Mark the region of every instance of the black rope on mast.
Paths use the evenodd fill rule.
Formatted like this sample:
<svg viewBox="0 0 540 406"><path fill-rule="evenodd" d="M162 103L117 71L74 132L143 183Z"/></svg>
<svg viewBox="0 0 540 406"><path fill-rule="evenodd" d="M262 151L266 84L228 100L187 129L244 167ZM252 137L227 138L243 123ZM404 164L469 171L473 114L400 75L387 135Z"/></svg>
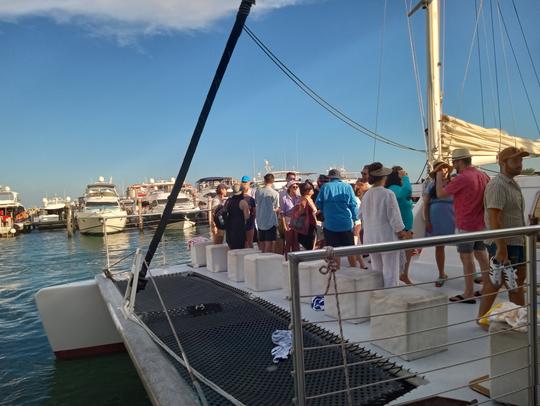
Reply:
<svg viewBox="0 0 540 406"><path fill-rule="evenodd" d="M230 34L215 74L199 116L198 120L192 135L190 143L187 149L180 169L157 228L148 249L139 274L138 289L144 289L147 282L145 278L148 268L159 244L179 193L184 183L185 179L210 112L215 98L234 50L252 6L256 0L242 0L236 18L235 22Z"/></svg>

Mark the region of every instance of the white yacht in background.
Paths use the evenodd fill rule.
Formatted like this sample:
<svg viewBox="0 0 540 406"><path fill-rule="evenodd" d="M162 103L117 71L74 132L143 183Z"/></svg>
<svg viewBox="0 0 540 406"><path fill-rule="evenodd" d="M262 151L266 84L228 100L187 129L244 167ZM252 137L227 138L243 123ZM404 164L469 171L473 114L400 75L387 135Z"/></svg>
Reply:
<svg viewBox="0 0 540 406"><path fill-rule="evenodd" d="M107 183L101 175L97 182L87 185L81 211L77 212L76 217L79 229L82 234L102 235L106 232L107 234L119 232L123 230L126 224L126 220L127 212L120 207L119 200L119 196L112 181Z"/></svg>
<svg viewBox="0 0 540 406"><path fill-rule="evenodd" d="M66 228L66 205L71 204L71 198L69 197L64 198L56 196L52 198L42 198L43 205L39 210L38 216L34 218L33 224L36 228L41 230L48 229Z"/></svg>
<svg viewBox="0 0 540 406"><path fill-rule="evenodd" d="M8 237L13 236L18 233L30 230L30 223L28 214L19 199L18 193L11 190L10 186L0 186L0 237Z"/></svg>
<svg viewBox="0 0 540 406"><path fill-rule="evenodd" d="M194 225L196 220L200 217L201 210L195 203L195 197L192 187L183 187L179 193L168 223L168 228L188 228ZM174 180L169 181L160 181L151 183L152 187L150 187L149 191L145 198L147 205L145 211L145 217L151 220L156 220L160 219L168 201Z"/></svg>

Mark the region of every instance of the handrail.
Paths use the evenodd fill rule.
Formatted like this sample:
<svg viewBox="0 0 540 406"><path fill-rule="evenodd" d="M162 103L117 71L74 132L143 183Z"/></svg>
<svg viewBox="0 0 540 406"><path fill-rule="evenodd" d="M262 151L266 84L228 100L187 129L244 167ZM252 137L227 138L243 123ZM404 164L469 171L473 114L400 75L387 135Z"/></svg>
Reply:
<svg viewBox="0 0 540 406"><path fill-rule="evenodd" d="M334 248L333 252L335 256L350 256L375 253L379 253L400 250L406 250L416 248L423 248L440 245L449 245L466 242L487 240L529 235L540 233L540 224L533 226L529 226L485 231L466 233L461 234L431 237L405 240L373 244ZM297 263L321 259L327 257L327 252L323 249L317 250L292 252L288 254L289 261Z"/></svg>
<svg viewBox="0 0 540 406"><path fill-rule="evenodd" d="M539 375L537 363L538 357L536 349L536 341L538 336L536 316L537 312L536 283L537 285L536 269L537 265L536 250L537 237L540 232L540 225L474 232L452 235L413 239L358 246L354 246L334 248L332 255L336 257L351 256L430 247L444 245L453 245L464 242L492 240L517 236L523 237L526 248L526 259L523 263L527 265L528 285L528 344L522 348L528 348L529 355L528 380L529 399L536 405L537 396L536 389ZM289 272L291 295L291 324L293 343L293 357L295 385L295 397L294 402L298 405L304 405L308 399L313 399L330 395L329 393L309 396L306 392L305 381L305 374L315 371L305 371L304 356L303 328L306 323L302 319L300 299L300 289L299 266L301 262L318 260L328 258L328 250L321 250L292 252L288 254L290 274ZM467 339L444 344L446 345L459 343ZM343 366L334 366L329 369L341 369ZM354 389L347 388L338 392L340 393ZM395 354L388 358L406 354ZM433 370L441 370L448 366ZM371 360L362 362L374 362ZM402 377L392 379L404 379Z"/></svg>

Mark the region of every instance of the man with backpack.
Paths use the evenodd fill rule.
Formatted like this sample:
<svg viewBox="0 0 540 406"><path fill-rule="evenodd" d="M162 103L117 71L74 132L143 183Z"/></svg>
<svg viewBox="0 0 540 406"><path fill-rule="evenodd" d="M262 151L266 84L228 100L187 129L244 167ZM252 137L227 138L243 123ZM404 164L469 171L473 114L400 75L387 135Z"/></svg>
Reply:
<svg viewBox="0 0 540 406"><path fill-rule="evenodd" d="M275 248L275 242L277 238L277 227L278 223L277 214L279 210L279 193L273 189L274 175L270 173L264 176L265 187L257 189L255 196L256 209L256 219L258 230L258 246L262 252L273 252Z"/></svg>
<svg viewBox="0 0 540 406"><path fill-rule="evenodd" d="M225 230L225 226L223 216L224 203L225 203L227 196L227 187L224 183L217 185L216 191L216 195L212 201L212 215L210 216L211 220L211 229L212 237L214 244L221 244L224 242Z"/></svg>

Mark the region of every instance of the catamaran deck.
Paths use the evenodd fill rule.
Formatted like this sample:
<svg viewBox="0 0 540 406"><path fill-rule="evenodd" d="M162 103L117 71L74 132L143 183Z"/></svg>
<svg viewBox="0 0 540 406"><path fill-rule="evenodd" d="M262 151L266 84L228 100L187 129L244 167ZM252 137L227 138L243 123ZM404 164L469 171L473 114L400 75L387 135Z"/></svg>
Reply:
<svg viewBox="0 0 540 406"><path fill-rule="evenodd" d="M193 367L246 404L290 404L294 394L291 359L273 365L270 351L274 345L271 341L271 333L277 329L287 329L290 303L283 290L252 293L247 290L244 283L228 281L226 272L214 273L203 267L194 269L185 264L152 270L167 307L176 330ZM344 322L344 333L349 342L361 342L356 350L347 353L351 360L369 359L375 354L388 358L387 362L378 363L381 369L371 375L351 369L354 384L364 384L376 378L406 375L417 372L420 379L394 381L397 385L368 391L357 391L354 404L397 404L438 394L447 397L469 401L476 399L486 404L495 403L468 387L469 381L489 374L489 344L484 332L473 321L460 323L475 318L479 301L475 304L448 304L448 343L461 342L449 346L448 350L413 361L405 361L388 353L370 342L370 323L353 324ZM108 280L100 276L98 283L127 347L152 399L160 404L178 403L178 396L184 396L183 404L195 399L186 370L154 344L148 342L144 345L134 342L144 340L148 333L132 321L124 320L119 310L120 291L125 290L125 283L117 283L118 289ZM147 288L137 296L136 312L150 328L175 352L179 352L150 281ZM302 316L316 325L305 333L306 346L315 343L335 343L340 326L322 312L313 310L309 304L302 304ZM333 382L335 390L343 389L342 371L337 369L333 373L307 381L308 393L331 391ZM316 357L306 357L306 363L312 362L309 368L341 364L340 352L337 348L325 355L317 351ZM410 277L416 282L429 282L435 278L436 270L427 264L413 263ZM463 279L449 280L443 288L435 288L433 284L423 285L425 289L443 291L450 296L461 292ZM205 393L211 404L223 404L228 401L206 387ZM318 404L345 404L345 398L336 396L332 399L322 398ZM446 268L449 276L460 276L461 268L451 266ZM203 303L217 304L202 311L193 306ZM173 376L171 365L180 373ZM503 292L498 300L508 300ZM482 385L489 387L489 381Z"/></svg>

